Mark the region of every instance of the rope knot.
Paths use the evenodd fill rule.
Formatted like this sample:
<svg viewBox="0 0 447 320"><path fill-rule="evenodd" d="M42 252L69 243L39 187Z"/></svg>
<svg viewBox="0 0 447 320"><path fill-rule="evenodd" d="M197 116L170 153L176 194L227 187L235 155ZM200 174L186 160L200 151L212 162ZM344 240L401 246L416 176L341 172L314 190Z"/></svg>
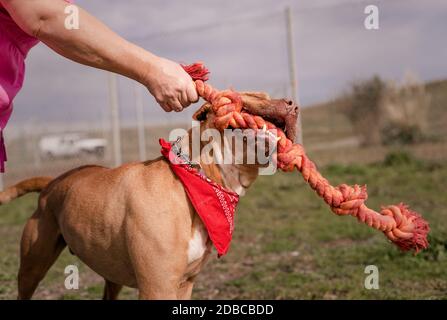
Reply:
<svg viewBox="0 0 447 320"><path fill-rule="evenodd" d="M401 204L383 207L380 214L387 216L392 216L396 224L394 228L386 232L385 235L403 251L414 249L416 253L423 249L427 249L428 245L427 235L430 229L428 223L417 213L411 210L407 205L400 203Z"/></svg>
<svg viewBox="0 0 447 320"><path fill-rule="evenodd" d="M363 217L360 210L367 198L366 186L361 186L357 185L351 186L344 184L334 188L334 192L338 191L340 192L339 197L331 197L331 203L327 203L330 205L333 212L339 215L351 215L358 218L364 223Z"/></svg>

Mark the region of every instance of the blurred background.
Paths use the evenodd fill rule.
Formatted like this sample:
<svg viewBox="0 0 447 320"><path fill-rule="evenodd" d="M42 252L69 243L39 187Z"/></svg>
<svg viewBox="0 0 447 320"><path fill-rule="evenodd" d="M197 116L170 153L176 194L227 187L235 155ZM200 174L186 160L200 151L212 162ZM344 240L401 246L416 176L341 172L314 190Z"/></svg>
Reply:
<svg viewBox="0 0 447 320"><path fill-rule="evenodd" d="M383 236L349 220L331 216L330 212L296 175L279 174L274 177L262 177L242 203L232 251L224 260L213 261L199 282L195 298L446 298L447 206L445 191L447 148L447 48L445 41L447 22L447 2L440 0L394 0L372 1L328 0L306 1L269 0L217 1L77 0L79 4L125 38L158 55L183 63L203 61L211 71L210 83L219 88L268 92L273 97L292 97L300 103L303 141L309 154L333 183L368 183L372 208L405 199L428 218L432 225L431 250L417 257L403 255L386 243ZM95 163L113 166L126 162L159 156L158 137L167 138L171 128L188 128L196 105L181 113L164 113L143 86L124 78L69 62L40 43L28 56L25 84L15 101L15 110L5 132L8 160L3 182L4 186L35 175L57 175L80 164ZM1 207L1 230L8 242L0 284L0 297L13 297L17 247L22 223L36 205L31 195L18 204ZM45 298L83 298L100 297L100 279L88 273L85 293L67 293L60 289L62 261L39 296ZM371 292L362 288L363 264L371 262L385 266L389 272L384 281L388 289ZM379 7L379 30L368 30L364 27L365 7L372 4ZM66 254L64 262L76 259ZM135 297L129 290L126 297Z"/></svg>

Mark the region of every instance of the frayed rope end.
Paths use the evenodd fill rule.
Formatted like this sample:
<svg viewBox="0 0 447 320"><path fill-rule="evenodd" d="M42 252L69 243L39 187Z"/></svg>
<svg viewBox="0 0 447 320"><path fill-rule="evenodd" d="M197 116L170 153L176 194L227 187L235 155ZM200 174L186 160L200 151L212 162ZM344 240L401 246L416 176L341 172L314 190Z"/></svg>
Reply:
<svg viewBox="0 0 447 320"><path fill-rule="evenodd" d="M185 65L181 64L181 65L186 72L191 76L194 81L199 80L203 81L207 81L209 78L208 76L210 72L209 71L204 65L202 62L197 62L189 65Z"/></svg>
<svg viewBox="0 0 447 320"><path fill-rule="evenodd" d="M395 229L385 233L388 238L403 251L409 251L414 250L415 254L422 250L427 249L429 245L427 238L427 236L430 230L428 222L421 217L418 213L410 209L407 205L401 203L398 205L389 207L384 210L390 209L394 213L394 217L397 223L397 227Z"/></svg>

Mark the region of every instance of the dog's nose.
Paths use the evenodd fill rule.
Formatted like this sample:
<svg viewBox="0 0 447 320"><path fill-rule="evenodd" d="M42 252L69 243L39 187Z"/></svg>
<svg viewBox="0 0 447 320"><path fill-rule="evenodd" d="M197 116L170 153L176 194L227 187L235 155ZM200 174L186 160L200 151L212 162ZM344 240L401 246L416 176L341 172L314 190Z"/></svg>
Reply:
<svg viewBox="0 0 447 320"><path fill-rule="evenodd" d="M293 101L291 100L285 100L287 113L290 114L298 114L299 110L299 106Z"/></svg>
<svg viewBox="0 0 447 320"><path fill-rule="evenodd" d="M284 101L286 113L283 117L285 124L285 131L288 138L293 142L295 141L296 137L297 130L296 126L298 117L299 109L299 107L294 101L286 99L282 101Z"/></svg>

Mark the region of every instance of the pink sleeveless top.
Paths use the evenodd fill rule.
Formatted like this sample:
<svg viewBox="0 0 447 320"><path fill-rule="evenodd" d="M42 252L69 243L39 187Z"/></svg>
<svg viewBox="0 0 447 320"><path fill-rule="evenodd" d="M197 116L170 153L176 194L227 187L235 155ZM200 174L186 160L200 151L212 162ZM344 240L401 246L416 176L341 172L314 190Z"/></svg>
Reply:
<svg viewBox="0 0 447 320"><path fill-rule="evenodd" d="M23 85L25 66L24 61L30 49L38 43L38 39L27 34L15 23L0 3L0 131L0 172L4 172L4 162L7 160L3 136L3 131L9 119L12 112L14 98Z"/></svg>
<svg viewBox="0 0 447 320"><path fill-rule="evenodd" d="M25 70L25 59L30 49L36 45L40 40L27 34L15 23L4 7L0 3L0 172L4 172L4 163L7 159L3 136L3 131L11 115L13 108L13 100L23 85ZM66 0L69 3L74 1Z"/></svg>

